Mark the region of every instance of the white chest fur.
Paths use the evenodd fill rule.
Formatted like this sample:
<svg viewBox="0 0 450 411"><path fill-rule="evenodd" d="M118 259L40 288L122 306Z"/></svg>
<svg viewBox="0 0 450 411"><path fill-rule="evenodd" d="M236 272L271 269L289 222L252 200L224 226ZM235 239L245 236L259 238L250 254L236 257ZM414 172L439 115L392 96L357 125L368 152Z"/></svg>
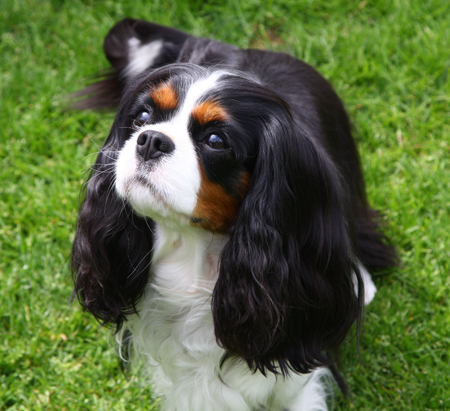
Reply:
<svg viewBox="0 0 450 411"><path fill-rule="evenodd" d="M301 387L314 385L314 397L320 398L319 409L327 409L322 394L318 395L322 386L311 378L314 374L319 377L318 372L308 375L295 375L287 379L270 374L266 377L259 373L252 373L244 362L230 359L221 369L220 364L224 350L218 346L215 338L211 307L211 296L217 276L220 252L226 239L222 236L215 236L202 230L193 229L183 233L168 232L158 227L152 265L152 275L144 296L139 304L139 316L132 316L124 326L132 332L132 352L143 361L145 369L152 377L154 392L165 396L162 409L166 411L251 411L259 409L282 410L292 410L309 409L304 403L306 391Z"/></svg>

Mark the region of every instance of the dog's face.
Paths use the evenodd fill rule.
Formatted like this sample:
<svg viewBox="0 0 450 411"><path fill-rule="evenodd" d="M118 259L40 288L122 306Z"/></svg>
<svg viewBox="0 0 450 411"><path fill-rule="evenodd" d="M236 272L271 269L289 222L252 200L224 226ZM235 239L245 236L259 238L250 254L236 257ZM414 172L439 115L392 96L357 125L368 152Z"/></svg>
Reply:
<svg viewBox="0 0 450 411"><path fill-rule="evenodd" d="M273 92L248 76L226 71L213 71L190 65L172 65L169 70L165 67L139 79L129 89L126 106L122 105L121 124L117 124L124 144L120 147L115 169L116 175L115 187L119 196L127 201L138 214L150 217L161 223L181 226L195 226L214 232L223 233L228 231L247 192L262 140L268 138L267 131L274 116L278 114L278 121L289 119L289 110L286 104Z"/></svg>
<svg viewBox="0 0 450 411"><path fill-rule="evenodd" d="M234 75L223 71L212 72L195 70L190 73L173 69L170 78L164 79L157 73L141 80L125 116L130 132L118 156L116 164L116 190L120 197L128 201L138 214L151 217L160 223L196 226L216 232L226 232L235 216L238 208L247 191L250 179L249 160L255 156L256 131L237 124L234 114L240 104L237 94L233 100L223 98L223 91L233 80Z"/></svg>

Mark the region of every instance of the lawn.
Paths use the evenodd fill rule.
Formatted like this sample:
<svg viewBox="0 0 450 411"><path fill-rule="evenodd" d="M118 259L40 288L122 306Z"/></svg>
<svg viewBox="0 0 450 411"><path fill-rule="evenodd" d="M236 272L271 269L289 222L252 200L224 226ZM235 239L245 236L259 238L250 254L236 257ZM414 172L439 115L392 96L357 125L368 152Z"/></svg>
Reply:
<svg viewBox="0 0 450 411"><path fill-rule="evenodd" d="M382 213L388 234L398 249L402 262L400 267L375 279L379 290L374 302L367 308L359 356L353 339L342 350L341 369L352 391L351 398L337 398L337 410L450 410L450 69L450 3L442 0L389 0L361 1L339 0L215 0L120 1L70 0L0 0L0 410L158 410L158 404L134 373L123 373L110 331L99 327L94 319L69 302L72 286L68 265L81 189L89 167L112 122L114 114L68 111L67 96L86 85L91 75L108 66L102 52L102 40L114 22L126 16L148 19L202 36L208 36L243 47L266 48L288 52L315 66L330 80L343 99L354 122L370 200Z"/></svg>

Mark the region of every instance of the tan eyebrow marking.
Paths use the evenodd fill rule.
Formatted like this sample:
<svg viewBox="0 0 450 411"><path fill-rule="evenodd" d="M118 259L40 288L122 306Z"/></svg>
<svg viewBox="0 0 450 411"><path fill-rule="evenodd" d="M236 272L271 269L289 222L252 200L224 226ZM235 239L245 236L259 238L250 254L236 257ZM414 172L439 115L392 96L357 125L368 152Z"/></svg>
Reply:
<svg viewBox="0 0 450 411"><path fill-rule="evenodd" d="M201 103L192 111L192 115L197 122L201 125L204 125L210 122L215 121L226 121L228 116L225 110L219 105L215 102L211 101L206 101Z"/></svg>
<svg viewBox="0 0 450 411"><path fill-rule="evenodd" d="M157 107L162 110L172 110L176 108L178 104L178 97L171 84L163 83L155 89L151 90L150 95Z"/></svg>

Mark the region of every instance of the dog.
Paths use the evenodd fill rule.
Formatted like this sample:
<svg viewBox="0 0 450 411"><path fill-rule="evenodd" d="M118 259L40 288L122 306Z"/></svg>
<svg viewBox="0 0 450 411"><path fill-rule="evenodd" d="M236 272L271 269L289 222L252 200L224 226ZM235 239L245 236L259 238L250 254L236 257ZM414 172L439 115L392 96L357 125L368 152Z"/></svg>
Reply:
<svg viewBox="0 0 450 411"><path fill-rule="evenodd" d="M330 355L344 340L352 325L360 322L363 305L373 299L376 289L368 270L386 269L396 264L395 251L381 231L377 214L368 203L358 154L345 107L328 82L309 65L287 54L251 49L246 50L144 21L127 18L114 26L105 39L104 50L114 70L108 76L86 89L82 108L119 107L112 128L92 168L78 218L72 253L74 292L83 308L93 314L102 324L115 326L119 343L144 362L144 367L153 377L154 392L163 395L163 411L326 410L330 392L329 381L336 373Z"/></svg>

